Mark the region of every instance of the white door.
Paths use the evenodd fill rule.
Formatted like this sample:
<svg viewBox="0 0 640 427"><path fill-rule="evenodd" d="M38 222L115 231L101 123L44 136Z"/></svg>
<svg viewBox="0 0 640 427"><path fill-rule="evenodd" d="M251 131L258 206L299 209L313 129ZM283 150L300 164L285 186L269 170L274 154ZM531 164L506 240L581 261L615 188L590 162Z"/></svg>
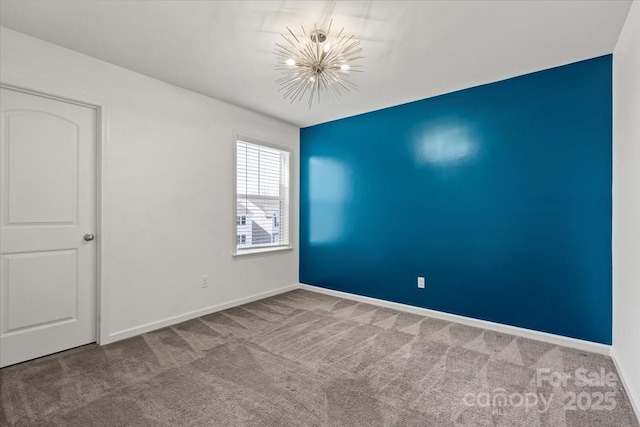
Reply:
<svg viewBox="0 0 640 427"><path fill-rule="evenodd" d="M0 322L0 366L5 366L96 341L96 240L90 240L96 232L96 110L80 105L2 88L0 94Z"/></svg>

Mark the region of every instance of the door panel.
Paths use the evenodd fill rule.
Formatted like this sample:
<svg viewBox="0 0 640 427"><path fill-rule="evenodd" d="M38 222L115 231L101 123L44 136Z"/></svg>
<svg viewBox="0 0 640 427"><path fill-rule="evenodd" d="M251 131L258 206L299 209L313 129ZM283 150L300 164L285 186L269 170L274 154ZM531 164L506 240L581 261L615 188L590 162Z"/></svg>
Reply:
<svg viewBox="0 0 640 427"><path fill-rule="evenodd" d="M84 241L84 233L96 234L95 189L96 111L88 107L2 88L0 95L0 202L0 366L5 366L95 341L96 241Z"/></svg>
<svg viewBox="0 0 640 427"><path fill-rule="evenodd" d="M7 192L7 225L32 224L48 225L53 224L76 224L78 211L78 125L59 117L32 111L6 112L7 152L6 164L8 169Z"/></svg>
<svg viewBox="0 0 640 427"><path fill-rule="evenodd" d="M72 250L12 254L5 256L7 277L4 283L6 287L5 295L8 312L5 332L12 332L46 324L67 320L77 320L77 250ZM31 310L33 306L38 307L37 311ZM42 287L43 282L48 285Z"/></svg>

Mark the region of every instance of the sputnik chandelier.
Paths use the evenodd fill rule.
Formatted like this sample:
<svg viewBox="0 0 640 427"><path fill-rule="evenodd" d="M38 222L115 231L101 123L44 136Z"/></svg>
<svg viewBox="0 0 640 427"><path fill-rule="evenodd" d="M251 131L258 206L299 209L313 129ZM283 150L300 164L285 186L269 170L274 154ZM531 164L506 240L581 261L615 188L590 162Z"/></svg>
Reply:
<svg viewBox="0 0 640 427"><path fill-rule="evenodd" d="M276 43L277 70L282 73L283 77L276 80L284 99L290 99L291 103L302 100L308 94L308 103L310 109L315 98L320 103L321 94L332 94L337 97L345 91L357 90L356 85L348 79L352 72L361 72L360 65L353 63L364 57L360 55L363 50L359 40L354 40L354 36L344 36L344 28L335 36L330 35L332 20L326 32L316 27L308 33L301 25L301 34L297 35L287 26L288 34L281 34L286 43Z"/></svg>

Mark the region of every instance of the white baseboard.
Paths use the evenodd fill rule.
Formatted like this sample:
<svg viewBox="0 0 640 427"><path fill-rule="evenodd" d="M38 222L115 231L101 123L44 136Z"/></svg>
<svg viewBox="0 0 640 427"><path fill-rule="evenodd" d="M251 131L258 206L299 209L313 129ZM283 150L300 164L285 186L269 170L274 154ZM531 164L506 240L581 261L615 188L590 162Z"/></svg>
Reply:
<svg viewBox="0 0 640 427"><path fill-rule="evenodd" d="M617 353L614 346L612 346L611 353L611 357L615 366L617 370L623 386L626 392L632 407L635 412L636 417L640 420L640 397L632 394L635 390L631 389L627 381L625 381L625 370L622 365L618 362Z"/></svg>
<svg viewBox="0 0 640 427"><path fill-rule="evenodd" d="M127 329L110 333L106 340L101 341L101 345L107 344L131 337L212 313L252 302L297 289L305 289L310 291L329 295L425 316L463 324L550 343L606 355L611 355L611 346L543 332L496 323L419 307L338 291L301 283L283 287L262 293L197 310Z"/></svg>
<svg viewBox="0 0 640 427"><path fill-rule="evenodd" d="M224 303L192 311L179 315L170 317L131 328L114 332L109 334L107 340L104 340L99 344L104 345L131 337L192 319L197 317L204 316L219 311L245 304L297 289L299 288L299 284L294 284L273 290L238 299Z"/></svg>
<svg viewBox="0 0 640 427"><path fill-rule="evenodd" d="M463 324L494 331L546 342L553 344L606 355L610 355L611 346L607 345L538 331L482 320L404 304L323 288L306 284L300 284L300 288L314 292L325 294L406 312Z"/></svg>

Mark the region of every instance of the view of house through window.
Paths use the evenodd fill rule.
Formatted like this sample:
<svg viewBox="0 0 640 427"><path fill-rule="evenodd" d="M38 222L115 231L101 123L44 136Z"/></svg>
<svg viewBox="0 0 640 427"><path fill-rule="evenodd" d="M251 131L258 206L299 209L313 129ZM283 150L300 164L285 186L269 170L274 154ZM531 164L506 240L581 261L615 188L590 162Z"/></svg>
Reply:
<svg viewBox="0 0 640 427"><path fill-rule="evenodd" d="M249 142L238 140L236 144L236 193L237 197L236 214L236 248L238 252L248 249L277 246L289 246L289 152Z"/></svg>

